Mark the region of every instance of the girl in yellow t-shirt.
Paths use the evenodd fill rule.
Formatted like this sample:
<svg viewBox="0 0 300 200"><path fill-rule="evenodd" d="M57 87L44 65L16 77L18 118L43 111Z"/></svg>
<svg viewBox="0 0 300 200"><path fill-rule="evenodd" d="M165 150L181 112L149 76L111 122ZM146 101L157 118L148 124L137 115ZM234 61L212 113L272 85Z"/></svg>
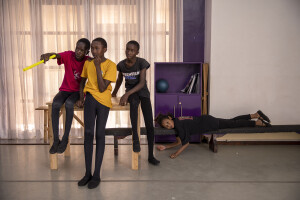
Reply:
<svg viewBox="0 0 300 200"><path fill-rule="evenodd" d="M105 58L104 54L107 50L107 42L102 38L97 38L92 41L91 48L91 52L94 58L93 60L85 62L81 76L82 80L80 86L80 99L77 103L77 106L82 107L84 102L84 147L86 172L85 176L78 182L78 186L83 186L87 184L90 189L96 188L100 182L100 172L105 146L105 128L110 108L112 107L111 94L112 87L110 83L115 82L117 73L116 64L110 60ZM95 121L96 123L96 144L95 167L93 175L92 176L91 169L92 159ZM86 95L85 101L84 101L84 92Z"/></svg>

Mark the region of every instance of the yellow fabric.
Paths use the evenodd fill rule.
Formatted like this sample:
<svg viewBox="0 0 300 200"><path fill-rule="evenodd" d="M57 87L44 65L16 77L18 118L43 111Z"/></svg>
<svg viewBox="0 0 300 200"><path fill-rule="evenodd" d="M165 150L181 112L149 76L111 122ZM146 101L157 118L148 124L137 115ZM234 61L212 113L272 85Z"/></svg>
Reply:
<svg viewBox="0 0 300 200"><path fill-rule="evenodd" d="M81 77L89 79L88 80L84 89L84 93L88 92L101 104L110 108L112 107L111 96L112 87L110 83L107 88L104 92L101 93L98 86L96 68L93 61L86 61L84 65ZM112 82L116 82L117 72L117 68L115 63L108 59L107 58L105 62L101 63L100 68L101 66L102 75L103 79L108 80Z"/></svg>

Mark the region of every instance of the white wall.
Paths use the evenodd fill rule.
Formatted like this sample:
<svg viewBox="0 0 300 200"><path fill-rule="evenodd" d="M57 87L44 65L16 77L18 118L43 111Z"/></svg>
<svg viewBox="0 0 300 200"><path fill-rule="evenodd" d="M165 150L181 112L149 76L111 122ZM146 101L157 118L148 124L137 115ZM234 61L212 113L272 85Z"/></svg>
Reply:
<svg viewBox="0 0 300 200"><path fill-rule="evenodd" d="M300 124L300 0L206 0L206 36L205 61L210 63L210 112L213 116L227 118L246 113L253 113L260 109L268 115L271 119L273 124Z"/></svg>

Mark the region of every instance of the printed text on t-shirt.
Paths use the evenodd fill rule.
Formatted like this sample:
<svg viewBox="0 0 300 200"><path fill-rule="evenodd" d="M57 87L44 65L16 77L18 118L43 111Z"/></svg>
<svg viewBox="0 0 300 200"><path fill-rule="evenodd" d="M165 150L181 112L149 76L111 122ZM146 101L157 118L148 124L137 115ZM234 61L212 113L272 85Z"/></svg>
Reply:
<svg viewBox="0 0 300 200"><path fill-rule="evenodd" d="M136 79L136 75L137 77L140 73L140 71L136 71L138 72L123 73L125 72L122 73L126 80L127 79Z"/></svg>

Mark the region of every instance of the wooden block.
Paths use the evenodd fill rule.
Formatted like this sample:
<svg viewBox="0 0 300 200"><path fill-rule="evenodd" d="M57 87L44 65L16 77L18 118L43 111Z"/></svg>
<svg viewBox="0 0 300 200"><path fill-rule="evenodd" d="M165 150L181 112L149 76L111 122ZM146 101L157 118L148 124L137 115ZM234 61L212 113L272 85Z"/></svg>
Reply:
<svg viewBox="0 0 300 200"><path fill-rule="evenodd" d="M64 153L65 158L66 157L69 157L70 155L70 142L68 142L67 147Z"/></svg>
<svg viewBox="0 0 300 200"><path fill-rule="evenodd" d="M48 139L48 109L46 110L44 110L44 143L47 143Z"/></svg>
<svg viewBox="0 0 300 200"><path fill-rule="evenodd" d="M138 170L138 159L139 153L137 153L133 151L132 152L132 170Z"/></svg>
<svg viewBox="0 0 300 200"><path fill-rule="evenodd" d="M50 154L50 169L53 170L57 170L58 169L57 154Z"/></svg>
<svg viewBox="0 0 300 200"><path fill-rule="evenodd" d="M50 105L49 103L48 108L49 106L48 115L48 134L50 146L50 149L53 143L54 138L53 137L52 119L52 116L51 118L52 110L52 104Z"/></svg>
<svg viewBox="0 0 300 200"><path fill-rule="evenodd" d="M208 72L209 68L208 63L204 63L203 66L202 73L203 71L202 76L203 80L202 91L202 115L207 115L208 113L208 91L207 93L208 89Z"/></svg>

